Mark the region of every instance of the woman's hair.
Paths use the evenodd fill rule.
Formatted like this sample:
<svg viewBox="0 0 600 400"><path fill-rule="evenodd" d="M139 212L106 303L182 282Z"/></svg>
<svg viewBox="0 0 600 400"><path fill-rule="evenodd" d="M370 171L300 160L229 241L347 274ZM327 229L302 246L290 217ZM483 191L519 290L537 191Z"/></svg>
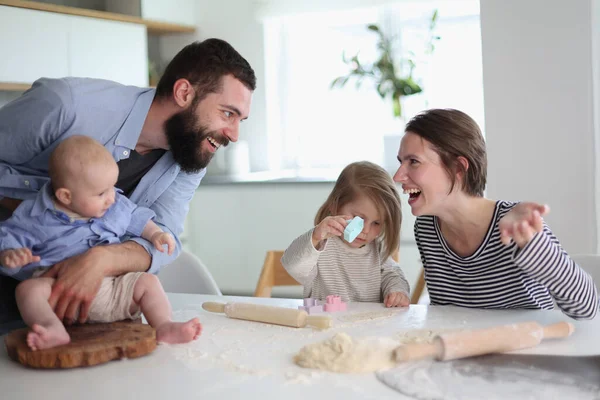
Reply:
<svg viewBox="0 0 600 400"><path fill-rule="evenodd" d="M446 171L452 183L450 193L456 182L456 173L460 171L463 175L462 188L468 195L482 197L486 185L487 167L487 159L485 142L479 127L473 119L463 112L453 109L429 109L412 118L406 126L405 131L415 134L428 141L439 155ZM459 162L458 157L463 157L469 162L466 171L463 164Z"/></svg>
<svg viewBox="0 0 600 400"><path fill-rule="evenodd" d="M340 209L363 194L373 201L377 208L383 224L383 233L380 238L384 248L383 255L385 260L399 248L400 234L400 228L402 219L400 198L394 182L389 174L381 167L371 162L364 161L353 163L345 167L338 178L332 191L325 202L320 208L315 217L315 225L319 224L323 219L330 215L337 215Z"/></svg>

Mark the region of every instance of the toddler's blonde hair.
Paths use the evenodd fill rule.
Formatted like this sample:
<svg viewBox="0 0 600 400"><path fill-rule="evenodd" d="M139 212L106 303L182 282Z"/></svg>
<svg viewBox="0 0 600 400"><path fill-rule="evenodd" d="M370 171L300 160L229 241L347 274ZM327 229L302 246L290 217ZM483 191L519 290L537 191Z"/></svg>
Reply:
<svg viewBox="0 0 600 400"><path fill-rule="evenodd" d="M337 180L331 193L317 213L314 221L315 225L319 224L323 219L330 215L337 215L341 208L361 195L365 195L374 202L378 210L383 224L382 234L379 239L384 247L383 255L385 260L398 250L400 238L400 228L402 219L400 198L395 183L390 175L381 167L368 161L362 161L350 164L344 168Z"/></svg>

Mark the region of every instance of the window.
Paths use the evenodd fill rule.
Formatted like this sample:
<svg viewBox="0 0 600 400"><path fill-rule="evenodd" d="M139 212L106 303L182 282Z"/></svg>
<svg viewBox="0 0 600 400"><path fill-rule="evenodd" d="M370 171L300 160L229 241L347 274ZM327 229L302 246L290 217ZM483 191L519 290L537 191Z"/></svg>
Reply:
<svg viewBox="0 0 600 400"><path fill-rule="evenodd" d="M343 89L329 89L333 79L347 73L348 67L342 60L343 53L350 57L359 52L362 62L373 62L376 58L376 35L366 29L366 24L377 23L388 32L397 32L399 46L405 49L421 51L425 45L424 38L432 11L437 8L439 12L437 31L441 37L432 56L417 65L415 76L424 88L424 92L406 99L403 104L405 118L409 118L422 109L436 107L449 107L461 109L471 115L483 127L483 100L479 14L478 1L420 3L401 2L385 6L339 11L317 12L268 18L264 20L267 105L267 127L269 168L273 171L282 170L339 170L349 163L358 160L368 160L384 165L384 136L402 133L404 124L393 117L391 101L380 99L371 82L365 80L359 89L350 81Z"/></svg>

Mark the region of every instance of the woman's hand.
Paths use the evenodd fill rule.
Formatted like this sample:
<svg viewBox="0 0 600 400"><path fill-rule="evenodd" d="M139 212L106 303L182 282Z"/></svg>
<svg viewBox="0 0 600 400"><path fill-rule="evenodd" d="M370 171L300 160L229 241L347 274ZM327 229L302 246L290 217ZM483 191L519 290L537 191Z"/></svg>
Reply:
<svg viewBox="0 0 600 400"><path fill-rule="evenodd" d="M500 238L503 244L509 245L513 240L519 248L523 248L537 233L543 231L543 221L542 216L546 215L550 210L548 206L536 203L528 202L518 204L509 211L499 222Z"/></svg>
<svg viewBox="0 0 600 400"><path fill-rule="evenodd" d="M352 219L352 216L341 215L343 216L329 216L322 220L314 229L312 235L312 242L314 247L318 248L320 243L325 240L334 236L342 236L345 228L349 224L345 221Z"/></svg>

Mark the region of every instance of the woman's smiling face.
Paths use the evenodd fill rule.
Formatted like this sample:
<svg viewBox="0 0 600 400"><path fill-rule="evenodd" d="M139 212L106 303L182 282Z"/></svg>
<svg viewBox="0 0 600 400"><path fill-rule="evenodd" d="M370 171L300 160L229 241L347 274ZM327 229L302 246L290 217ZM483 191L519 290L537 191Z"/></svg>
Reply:
<svg viewBox="0 0 600 400"><path fill-rule="evenodd" d="M438 215L449 195L452 185L451 181L439 155L428 141L413 133L407 131L401 142L398 157L400 166L394 176L394 181L402 184L403 192L410 195L408 202L411 207L412 214L416 216L425 215Z"/></svg>

